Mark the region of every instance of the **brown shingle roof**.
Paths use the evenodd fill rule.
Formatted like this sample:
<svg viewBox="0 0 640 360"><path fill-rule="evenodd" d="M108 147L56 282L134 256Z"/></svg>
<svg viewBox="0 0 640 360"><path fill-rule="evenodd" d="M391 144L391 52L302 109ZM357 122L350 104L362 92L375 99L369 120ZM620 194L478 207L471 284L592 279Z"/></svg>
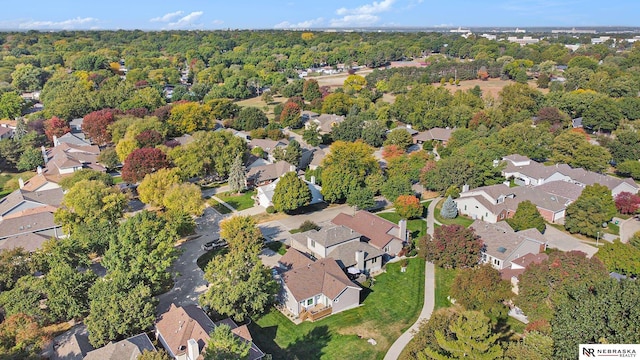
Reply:
<svg viewBox="0 0 640 360"><path fill-rule="evenodd" d="M545 241L541 240L542 236L537 229L528 229L525 231L515 232L508 227L503 226L499 223L495 224L488 223L481 220L476 220L470 226L480 238L483 243L483 252L495 258L504 260L510 257L525 241L531 241L543 245ZM530 233L528 230L534 230ZM534 236L534 232L538 232Z"/></svg>
<svg viewBox="0 0 640 360"><path fill-rule="evenodd" d="M345 226L327 223L322 225L321 230L311 230L300 234L296 234L298 239L303 239L302 243L306 245L306 237L310 238L319 244L326 248L348 241L355 239L359 240L362 235L352 229Z"/></svg>
<svg viewBox="0 0 640 360"><path fill-rule="evenodd" d="M41 212L13 218L5 219L0 222L0 239L2 239L22 234L32 233L57 227L54 221L54 217L52 212Z"/></svg>
<svg viewBox="0 0 640 360"><path fill-rule="evenodd" d="M544 261L548 259L548 255L544 253L535 254L529 253L519 258L512 260L511 262L516 264L525 268L532 263L539 264Z"/></svg>
<svg viewBox="0 0 640 360"><path fill-rule="evenodd" d="M348 279L348 278L333 258L325 258L307 266L287 271L281 276L284 282L297 301L309 298L316 295L323 294L329 298L334 299L344 291L346 287L360 288Z"/></svg>
<svg viewBox="0 0 640 360"><path fill-rule="evenodd" d="M291 171L295 171L295 167L287 162L285 161L280 161L273 164L252 167L247 174L247 179L256 183L260 183L265 181L274 180L278 178Z"/></svg>
<svg viewBox="0 0 640 360"><path fill-rule="evenodd" d="M139 355L141 355L144 350L155 352L156 350L146 333L143 333L115 343L111 342L104 346L95 350L91 351L85 356L83 360L130 360L137 359Z"/></svg>
<svg viewBox="0 0 640 360"><path fill-rule="evenodd" d="M293 248L289 248L285 254L281 258L278 262L284 266L288 268L293 269L301 267L306 266L314 262L314 261L299 251Z"/></svg>
<svg viewBox="0 0 640 360"><path fill-rule="evenodd" d="M157 332L161 335L172 354L176 356L186 353L188 339L193 339L198 343L200 351L204 348L209 338L209 333L214 329L215 325L206 315L201 309L194 305L179 307L172 303L170 309L162 315L156 324Z"/></svg>
<svg viewBox="0 0 640 360"><path fill-rule="evenodd" d="M383 249L387 244L393 240L402 241L397 235L399 231L399 227L395 224L387 220L363 210L360 210L353 216L343 213L338 214L332 221L334 224L343 225L356 231L362 234L371 245L378 249Z"/></svg>
<svg viewBox="0 0 640 360"><path fill-rule="evenodd" d="M439 140L440 141L447 142L450 138L452 133L455 129L436 128L432 128L432 129L420 132L414 136L414 139L421 141Z"/></svg>

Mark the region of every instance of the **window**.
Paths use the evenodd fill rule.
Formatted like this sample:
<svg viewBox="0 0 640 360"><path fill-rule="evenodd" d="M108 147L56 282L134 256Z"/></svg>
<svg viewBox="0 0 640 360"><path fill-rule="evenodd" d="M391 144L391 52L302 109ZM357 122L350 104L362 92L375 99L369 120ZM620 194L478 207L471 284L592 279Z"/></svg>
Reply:
<svg viewBox="0 0 640 360"><path fill-rule="evenodd" d="M464 210L467 210L467 206L465 203Z"/></svg>
<svg viewBox="0 0 640 360"><path fill-rule="evenodd" d="M388 253L390 250L389 246L385 246L384 251L384 252Z"/></svg>
<svg viewBox="0 0 640 360"><path fill-rule="evenodd" d="M311 298L307 300L306 303L307 306L313 305L313 303L314 299L312 298Z"/></svg>
<svg viewBox="0 0 640 360"><path fill-rule="evenodd" d="M376 257L372 259L371 262L372 264L377 263L378 259L378 257Z"/></svg>
<svg viewBox="0 0 640 360"><path fill-rule="evenodd" d="M313 247L311 248L315 247L315 241L310 239L310 247Z"/></svg>
<svg viewBox="0 0 640 360"><path fill-rule="evenodd" d="M500 219L503 219L504 217L504 213L501 213L500 215Z"/></svg>

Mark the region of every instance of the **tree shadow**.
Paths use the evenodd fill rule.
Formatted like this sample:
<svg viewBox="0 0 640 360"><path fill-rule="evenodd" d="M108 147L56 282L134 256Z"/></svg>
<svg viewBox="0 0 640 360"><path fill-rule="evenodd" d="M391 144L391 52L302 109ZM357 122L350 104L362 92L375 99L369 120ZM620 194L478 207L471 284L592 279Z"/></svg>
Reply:
<svg viewBox="0 0 640 360"><path fill-rule="evenodd" d="M312 330L298 339L287 348L287 359L320 359L323 354L323 350L331 339L331 334L329 334L328 327L325 325L316 327Z"/></svg>

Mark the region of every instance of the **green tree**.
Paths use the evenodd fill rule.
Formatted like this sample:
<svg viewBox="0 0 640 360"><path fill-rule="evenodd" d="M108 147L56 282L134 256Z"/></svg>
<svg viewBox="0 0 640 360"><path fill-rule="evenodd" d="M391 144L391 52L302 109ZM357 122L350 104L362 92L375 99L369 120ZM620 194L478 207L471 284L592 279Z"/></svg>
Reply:
<svg viewBox="0 0 640 360"><path fill-rule="evenodd" d="M10 290L21 276L29 275L29 254L21 248L15 248L13 249L8 249L0 252L0 290L3 291Z"/></svg>
<svg viewBox="0 0 640 360"><path fill-rule="evenodd" d="M322 141L322 135L321 137L319 126L315 123L310 123L305 129L303 132L303 140L309 145L314 147L320 145Z"/></svg>
<svg viewBox="0 0 640 360"><path fill-rule="evenodd" d="M605 242L605 245L599 248L596 255L602 262L610 272L616 272L631 277L637 277L640 273L640 249L628 243L623 243L616 239L613 243Z"/></svg>
<svg viewBox="0 0 640 360"><path fill-rule="evenodd" d="M511 360L549 360L553 359L553 339L549 336L537 331L528 331L522 340L517 342L509 342L508 346L505 352L505 358Z"/></svg>
<svg viewBox="0 0 640 360"><path fill-rule="evenodd" d="M344 90L346 93L357 92L361 91L367 84L367 82L365 78L359 75L353 74L354 75L349 75L345 80L343 84Z"/></svg>
<svg viewBox="0 0 640 360"><path fill-rule="evenodd" d="M40 325L47 324L51 319L49 315L40 305L42 301L46 299L46 295L44 290L44 280L30 275L25 275L17 280L13 288L7 291L3 291L0 295L0 304L6 317L18 314L24 314L34 318Z"/></svg>
<svg viewBox="0 0 640 360"><path fill-rule="evenodd" d="M47 296L47 307L53 318L62 321L81 318L88 314L89 308L89 304L88 291L96 279L96 275L90 270L80 271L66 263L55 263L45 277L44 285Z"/></svg>
<svg viewBox="0 0 640 360"><path fill-rule="evenodd" d="M440 216L446 219L452 219L457 217L458 213L457 205L456 204L453 200L451 196L448 196L444 203L443 204L441 209L440 210Z"/></svg>
<svg viewBox="0 0 640 360"><path fill-rule="evenodd" d="M131 284L141 283L149 286L155 294L171 279L171 272L167 270L178 255L178 251L174 246L178 238L176 230L169 225L166 220L151 212L145 210L128 219L119 227L117 239L112 242L103 258L102 263L110 272L119 273L126 277Z"/></svg>
<svg viewBox="0 0 640 360"><path fill-rule="evenodd" d="M136 360L171 360L171 358L165 350L154 351L150 351L145 349L142 353Z"/></svg>
<svg viewBox="0 0 640 360"><path fill-rule="evenodd" d="M489 264L485 264L471 269L459 272L455 279L451 288L450 294L452 298L456 299L456 303L461 304L465 309L477 311L481 311L489 317L493 323L506 319L508 310L504 302L510 300L514 294L511 291L511 284L501 278L499 271L494 268Z"/></svg>
<svg viewBox="0 0 640 360"><path fill-rule="evenodd" d="M587 170L601 172L608 168L608 161L612 158L607 150L601 146L590 144L583 133L572 131L566 131L556 137L552 146L553 153L551 159L558 163L565 163L573 167L581 167Z"/></svg>
<svg viewBox="0 0 640 360"><path fill-rule="evenodd" d="M507 220L510 226L516 231L524 230L528 229L535 228L542 233L546 230L546 225L536 206L528 200L526 200L519 203L513 218Z"/></svg>
<svg viewBox="0 0 640 360"><path fill-rule="evenodd" d="M12 85L16 88L22 91L32 91L42 89L42 85L45 79L45 72L41 69L30 64L19 64L15 66L15 71L11 74L12 80Z"/></svg>
<svg viewBox="0 0 640 360"><path fill-rule="evenodd" d="M280 212L289 212L309 204L311 200L311 192L307 184L303 180L299 178L295 172L289 172L280 178L275 188L273 196L273 204L276 210Z"/></svg>
<svg viewBox="0 0 640 360"><path fill-rule="evenodd" d="M359 209L368 209L372 208L377 204L374 198L375 194L369 187L359 187L350 191L347 196L346 203L350 206L355 207Z"/></svg>
<svg viewBox="0 0 640 360"><path fill-rule="evenodd" d="M446 351L439 346L436 337L436 332L442 333L446 339L453 340L454 336L449 327L459 318L461 309L460 307L446 307L434 310L431 316L427 321L423 321L413 339L405 348L400 359L411 360L415 360L419 358L419 354L428 348L439 353L443 353Z"/></svg>
<svg viewBox="0 0 640 360"><path fill-rule="evenodd" d="M442 331L435 331L435 336L438 344L445 352L441 353L430 348L426 348L423 354L419 354L419 359L425 359L429 358L442 360L447 359L461 359L468 358L489 360L502 358L503 350L497 342L500 335L491 333L491 324L489 319L482 312L472 311L464 311L456 321L451 324L449 328L451 332L455 334L455 339L447 339Z"/></svg>
<svg viewBox="0 0 640 360"><path fill-rule="evenodd" d="M207 343L204 358L206 360L247 359L248 357L251 346L250 342L244 340L233 333L228 325L222 324L223 325L216 326L210 334L210 337Z"/></svg>
<svg viewBox="0 0 640 360"><path fill-rule="evenodd" d="M22 111L25 105L24 101L17 93L13 92L7 92L0 94L0 119L13 119L22 115Z"/></svg>
<svg viewBox="0 0 640 360"><path fill-rule="evenodd" d="M519 120L525 120L536 114L542 105L543 97L542 93L528 86L527 84L515 83L504 87L499 93L500 104L499 108L505 116L505 119L509 119L511 123L517 122Z"/></svg>
<svg viewBox="0 0 640 360"><path fill-rule="evenodd" d="M99 279L89 290L90 307L89 314L85 320L89 334L89 341L96 348L104 345L110 341L114 341L128 337L150 329L156 320L155 312L157 301L152 295L152 291L148 286L141 283L134 286L118 276L107 276L107 278Z"/></svg>
<svg viewBox="0 0 640 360"><path fill-rule="evenodd" d="M163 168L156 172L145 175L144 179L140 183L137 190L141 202L154 206L163 206L165 195L171 187L181 183L180 170L175 168L171 169Z"/></svg>
<svg viewBox="0 0 640 360"><path fill-rule="evenodd" d="M597 232L601 231L602 224L607 223L617 212L614 200L611 195L611 191L606 186L598 184L587 185L576 201L570 204L566 210L565 229L572 233L580 233L592 237L596 237Z"/></svg>
<svg viewBox="0 0 640 360"><path fill-rule="evenodd" d="M204 210L204 201L202 197L202 193L200 187L191 183L182 183L180 184L174 184L167 189L162 202L164 208L171 212L185 213L194 216L201 216Z"/></svg>
<svg viewBox="0 0 640 360"><path fill-rule="evenodd" d="M62 224L64 231L71 232L79 225L88 223L93 221L102 220L115 224L122 216L127 202L126 196L114 188L106 186L101 182L97 180L81 180L68 190L63 199L62 206L56 210L54 216L57 222Z"/></svg>
<svg viewBox="0 0 640 360"><path fill-rule="evenodd" d="M321 99L322 95L317 81L313 79L305 81L303 85L302 94L305 100L306 101L311 102L317 99Z"/></svg>
<svg viewBox="0 0 640 360"><path fill-rule="evenodd" d="M631 177L636 180L640 180L640 162L633 160L627 160L617 165L616 174L626 177Z"/></svg>
<svg viewBox="0 0 640 360"><path fill-rule="evenodd" d="M31 171L35 169L39 166L44 165L44 160L43 155L41 150L36 148L27 148L22 154L17 164L18 170L23 171Z"/></svg>
<svg viewBox="0 0 640 360"><path fill-rule="evenodd" d="M593 130L610 132L616 129L623 117L616 102L612 99L608 97L604 97L594 101L587 109L583 115L583 126L589 129L593 129Z"/></svg>
<svg viewBox="0 0 640 360"><path fill-rule="evenodd" d="M381 122L377 121L367 121L362 128L361 139L366 143L375 148L382 146L386 137L386 133L387 129Z"/></svg>
<svg viewBox="0 0 640 360"><path fill-rule="evenodd" d="M384 142L384 146L391 145L396 145L405 150L413 143L413 139L409 132L403 129L395 129L388 134L386 139Z"/></svg>
<svg viewBox="0 0 640 360"><path fill-rule="evenodd" d="M242 158L242 154L239 153L232 164L229 173L229 178L228 182L230 187L232 191L238 193L246 188L247 182L246 173Z"/></svg>
<svg viewBox="0 0 640 360"><path fill-rule="evenodd" d="M399 196L404 195L413 195L414 193L411 187L411 182L409 178L405 175L399 175L397 176L389 177L382 186L381 191L382 195L390 201L395 201Z"/></svg>
<svg viewBox="0 0 640 360"><path fill-rule="evenodd" d="M266 115L263 111L256 107L244 107L239 113L238 118L234 122L234 126L245 131L249 131L260 128L264 128L268 123L268 119Z"/></svg>
<svg viewBox="0 0 640 360"><path fill-rule="evenodd" d="M326 96L323 101L322 106L321 112L324 113L329 114L346 115L349 111L352 105L352 100L347 94L341 93L333 93Z"/></svg>
<svg viewBox="0 0 640 360"><path fill-rule="evenodd" d="M63 189L68 190L72 188L75 184L83 180L94 180L99 181L108 187L114 185L113 177L103 172L90 169L81 169L74 172L71 176L63 178L59 183L59 184Z"/></svg>
<svg viewBox="0 0 640 360"><path fill-rule="evenodd" d="M324 159L322 165L322 193L325 200L331 202L335 202L346 199L347 195L354 189L364 186L364 180L367 176L379 173L380 169L376 159L373 155L373 149L362 142L352 143L337 141L330 146L330 152Z"/></svg>

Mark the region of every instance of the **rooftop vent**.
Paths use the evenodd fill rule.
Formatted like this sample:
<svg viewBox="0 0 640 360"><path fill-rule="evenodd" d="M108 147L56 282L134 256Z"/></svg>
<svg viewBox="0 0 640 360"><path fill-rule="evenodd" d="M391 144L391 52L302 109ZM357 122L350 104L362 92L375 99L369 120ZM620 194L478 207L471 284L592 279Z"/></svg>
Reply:
<svg viewBox="0 0 640 360"><path fill-rule="evenodd" d="M507 249L503 247L500 247L496 250L501 253L505 253Z"/></svg>

